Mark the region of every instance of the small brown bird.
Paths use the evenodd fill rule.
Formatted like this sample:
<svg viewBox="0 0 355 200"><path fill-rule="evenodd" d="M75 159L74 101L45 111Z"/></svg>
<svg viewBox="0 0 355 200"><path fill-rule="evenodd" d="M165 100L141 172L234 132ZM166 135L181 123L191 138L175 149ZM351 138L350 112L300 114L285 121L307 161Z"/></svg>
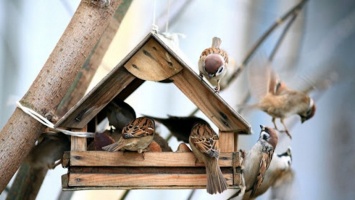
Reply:
<svg viewBox="0 0 355 200"><path fill-rule="evenodd" d="M161 118L149 116L145 115L145 116L155 120L156 121L161 123L168 128L171 133L172 134L176 137L178 141L182 141L186 143L190 142L189 141L189 136L194 125L198 123L201 124L207 124L207 123L204 119L197 117L192 116L190 117L180 117L176 116L168 115L168 118Z"/></svg>
<svg viewBox="0 0 355 200"><path fill-rule="evenodd" d="M215 88L215 92L219 92L220 90L220 82L221 80L225 75L227 71L228 60L228 56L227 52L221 49L220 48L221 43L221 39L217 37L213 37L212 42L212 47L205 49L201 54L198 62L199 70L199 74L202 81L203 75L212 85L216 86Z"/></svg>
<svg viewBox="0 0 355 200"><path fill-rule="evenodd" d="M42 141L33 148L30 152L25 161L29 163L33 168L48 167L48 169L54 169L59 163L60 165L63 155L63 153L70 150L70 140L67 135L61 134L63 133L48 134L44 133L43 135L42 133ZM59 160L61 161L57 162L55 162Z"/></svg>
<svg viewBox="0 0 355 200"><path fill-rule="evenodd" d="M115 99L115 101L111 101L105 108L106 114L109 121L109 125L114 126L116 130L120 131L130 122L135 119L136 119L136 114L134 110L130 105L119 99Z"/></svg>
<svg viewBox="0 0 355 200"><path fill-rule="evenodd" d="M244 195L243 199L248 199L252 198L253 199L263 194L279 180L283 179L283 176L288 173L288 171L292 170L291 167L292 157L291 150L289 147L285 153L279 154L274 155L269 167L266 172L262 183L258 188L252 197L248 192Z"/></svg>
<svg viewBox="0 0 355 200"><path fill-rule="evenodd" d="M217 134L212 129L209 124L196 124L192 129L189 139L189 143L191 147L194 154L199 161L204 163L206 168L207 180L207 185L206 187L209 194L221 193L229 187L224 177L218 164L219 152L220 154L219 145L219 139Z"/></svg>
<svg viewBox="0 0 355 200"><path fill-rule="evenodd" d="M268 169L273 157L274 151L278 142L278 137L276 132L274 129L260 125L261 130L259 139L258 139L257 143L253 146L251 150L247 152L241 151L243 156L243 160L242 165L244 168L243 173L244 171L245 189L245 193L250 193L249 196L244 195L245 198L249 198L253 197L260 186L263 182L265 174ZM228 199L232 199L237 196L241 195L240 190L236 194Z"/></svg>
<svg viewBox="0 0 355 200"><path fill-rule="evenodd" d="M284 131L291 139L292 137L287 128L284 122L284 119L292 115L296 114L300 116L302 123L313 117L315 113L316 109L315 103L309 96L309 95L303 92L289 89L284 82L278 80L277 76L273 70L271 69L271 65L269 61L266 61L266 63L262 63L260 67L250 66L248 76L250 84L250 91L252 95L256 97L259 101L257 104L250 106L258 108L272 116L272 121L276 130L279 130L275 122L276 118L279 118L281 122L284 127Z"/></svg>
<svg viewBox="0 0 355 200"><path fill-rule="evenodd" d="M121 150L136 151L139 153L146 151L146 149L150 144L153 140L155 131L155 125L154 120L151 119L146 117L141 117L132 121L127 125L123 128L121 138L116 142L110 145L108 145L102 148L103 149L110 152L117 151Z"/></svg>

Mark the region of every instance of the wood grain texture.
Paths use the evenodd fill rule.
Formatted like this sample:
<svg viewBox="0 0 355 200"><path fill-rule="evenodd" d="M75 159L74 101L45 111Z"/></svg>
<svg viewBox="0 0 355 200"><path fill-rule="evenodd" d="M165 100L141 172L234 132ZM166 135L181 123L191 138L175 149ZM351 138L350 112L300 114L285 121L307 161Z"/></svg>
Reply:
<svg viewBox="0 0 355 200"><path fill-rule="evenodd" d="M124 65L127 70L134 75L139 78L144 80L155 81L161 81L167 79L177 73L183 69L179 62L177 62L175 58L161 46L154 37L151 37L144 46L140 48L136 54Z"/></svg>
<svg viewBox="0 0 355 200"><path fill-rule="evenodd" d="M82 128L99 112L115 97L123 90L133 82L136 78L131 74L123 67L118 67L111 76L107 76L92 90L83 98L71 109L57 122L56 127L77 128Z"/></svg>
<svg viewBox="0 0 355 200"><path fill-rule="evenodd" d="M239 136L236 133L232 132L221 132L220 130L219 135L219 141L220 151L223 152L235 152L237 148L237 143L235 143L235 138Z"/></svg>
<svg viewBox="0 0 355 200"><path fill-rule="evenodd" d="M188 187L197 186L206 186L207 180L206 174L143 174L135 174L131 175L123 174L81 174L71 173L69 176L68 185L71 186L124 186L128 187L132 186L140 188L165 187L169 187L190 186ZM227 174L223 176L226 178L228 185L232 185L232 174Z"/></svg>
<svg viewBox="0 0 355 200"><path fill-rule="evenodd" d="M94 151L88 151L84 152L78 151L70 151L70 166L93 166L132 167L149 167L187 167L204 166L204 164L200 162L196 163L196 159L193 153L187 152L182 153L170 152L158 152L160 153L146 152L143 159L143 155L135 152L116 152ZM219 159L219 163L220 167L233 167L232 158L232 153L221 153Z"/></svg>
<svg viewBox="0 0 355 200"><path fill-rule="evenodd" d="M177 87L199 108L219 129L220 131L229 132L246 133L250 133L251 128L249 124L238 114L231 108L228 105L218 94L214 93L214 90L208 86L205 82L200 80L195 72L191 71L192 70L186 67L181 72L171 77Z"/></svg>
<svg viewBox="0 0 355 200"><path fill-rule="evenodd" d="M123 100L127 97L139 87L143 82L143 80L140 80L126 70L123 66L145 43L151 38L152 34L150 32L126 57L122 59L116 67L104 78L85 96L73 107L55 124L56 127L77 128L82 128L95 116L114 98L118 95Z"/></svg>
<svg viewBox="0 0 355 200"><path fill-rule="evenodd" d="M81 137L79 137L71 136L71 151L87 151L87 138ZM85 127L82 129L72 129L72 131L85 132L87 131L87 128Z"/></svg>

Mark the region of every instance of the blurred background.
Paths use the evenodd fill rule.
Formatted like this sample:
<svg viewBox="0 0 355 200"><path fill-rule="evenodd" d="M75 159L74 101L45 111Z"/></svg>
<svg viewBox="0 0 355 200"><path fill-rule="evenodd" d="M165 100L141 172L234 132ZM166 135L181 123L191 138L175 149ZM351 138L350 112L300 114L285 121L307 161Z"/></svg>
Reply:
<svg viewBox="0 0 355 200"><path fill-rule="evenodd" d="M302 124L296 116L287 119L293 137L292 141L282 134L276 152L284 152L288 146L292 146L293 156L292 168L296 171L292 199L354 199L355 169L355 125L353 117L355 112L354 56L355 48L355 2L351 0L312 0L307 2L292 25L276 54L272 63L275 70L290 87L295 89L312 88L310 95L316 100L317 110L314 118ZM281 16L291 9L299 0L252 1L248 0L225 0L221 1L203 0L164 0L134 0L125 17L90 86L89 90L94 86L150 32L153 23L158 25L160 30L186 35L176 42L192 68L197 72L197 61L202 50L211 45L211 37L216 36L222 38L222 48L226 50L238 66L251 48L264 32ZM13 0L14 1L0 1L0 128L4 126L14 110L16 101L24 95L44 64L68 24L78 5L80 0L33 1ZM133 106L139 115L144 114L165 118L168 114L180 116L189 115L196 107L172 84L146 82L127 99L128 103ZM250 149L258 139L259 124L272 126L271 117L260 111L256 110L240 114L252 125L254 135L239 136L239 148ZM60 166L48 172L37 199L57 199L61 191L61 177L67 170ZM241 103L248 91L248 83L245 71L220 94L233 108L237 109L237 105ZM191 190L134 190L129 193L126 199L187 199ZM123 191L113 190L101 191L75 191L71 199L120 199ZM275 30L257 52L269 56L285 26L282 25ZM204 189L195 191L193 199L225 199L234 193L232 189L218 195L208 195ZM164 137L169 133L163 126L159 126L158 130ZM169 144L175 151L178 143L174 138ZM270 199L269 192L257 199ZM6 191L0 195L0 199L6 199ZM197 116L206 118L202 113L198 112ZM253 98L247 103L256 102Z"/></svg>

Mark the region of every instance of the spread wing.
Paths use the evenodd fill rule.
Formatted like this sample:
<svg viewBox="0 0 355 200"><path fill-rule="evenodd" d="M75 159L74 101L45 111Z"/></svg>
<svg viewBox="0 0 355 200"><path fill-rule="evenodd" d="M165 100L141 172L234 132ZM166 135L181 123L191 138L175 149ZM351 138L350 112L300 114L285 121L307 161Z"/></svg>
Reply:
<svg viewBox="0 0 355 200"><path fill-rule="evenodd" d="M278 76L277 75L272 69L271 63L267 60L265 56L258 56L258 58L251 61L251 62L248 68L248 78L251 95L259 100L263 97L269 92L274 94L276 89L275 89L279 80Z"/></svg>

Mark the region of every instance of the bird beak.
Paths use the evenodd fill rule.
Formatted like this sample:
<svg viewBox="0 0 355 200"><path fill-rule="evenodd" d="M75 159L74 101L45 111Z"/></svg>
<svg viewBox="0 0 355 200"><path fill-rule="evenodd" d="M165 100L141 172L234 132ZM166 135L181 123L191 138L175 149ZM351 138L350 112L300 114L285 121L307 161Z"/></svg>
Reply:
<svg viewBox="0 0 355 200"><path fill-rule="evenodd" d="M260 126L261 130L264 131L265 129L265 127L261 125Z"/></svg>
<svg viewBox="0 0 355 200"><path fill-rule="evenodd" d="M301 117L301 123L304 123L307 119L303 117Z"/></svg>
<svg viewBox="0 0 355 200"><path fill-rule="evenodd" d="M209 78L211 78L215 76L215 74L208 74Z"/></svg>

